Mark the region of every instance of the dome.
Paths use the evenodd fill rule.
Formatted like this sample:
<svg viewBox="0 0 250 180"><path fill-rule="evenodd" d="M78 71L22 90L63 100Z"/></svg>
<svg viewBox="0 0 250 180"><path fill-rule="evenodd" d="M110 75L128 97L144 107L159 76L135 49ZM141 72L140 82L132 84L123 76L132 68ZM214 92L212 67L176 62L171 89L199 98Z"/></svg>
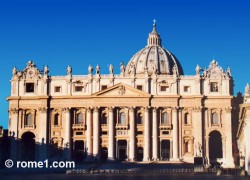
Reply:
<svg viewBox="0 0 250 180"><path fill-rule="evenodd" d="M175 67L177 74L178 75L182 75L183 71L181 66L179 62L172 53L165 49L161 46L161 39L159 34L158 33L157 34L155 20L153 26L153 31L149 34L147 46L138 52L132 57L127 65L126 70L126 74L134 73L137 74L144 74L146 71L148 74L152 74L153 72L157 74L163 74L172 75L173 73L173 68Z"/></svg>

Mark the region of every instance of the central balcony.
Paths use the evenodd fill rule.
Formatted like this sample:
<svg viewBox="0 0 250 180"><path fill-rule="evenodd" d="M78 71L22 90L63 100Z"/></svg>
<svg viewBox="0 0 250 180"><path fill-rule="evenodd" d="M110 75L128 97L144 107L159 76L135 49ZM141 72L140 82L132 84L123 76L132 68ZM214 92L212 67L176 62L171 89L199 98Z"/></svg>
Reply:
<svg viewBox="0 0 250 180"><path fill-rule="evenodd" d="M73 124L72 129L75 130L86 130L86 125L84 124Z"/></svg>

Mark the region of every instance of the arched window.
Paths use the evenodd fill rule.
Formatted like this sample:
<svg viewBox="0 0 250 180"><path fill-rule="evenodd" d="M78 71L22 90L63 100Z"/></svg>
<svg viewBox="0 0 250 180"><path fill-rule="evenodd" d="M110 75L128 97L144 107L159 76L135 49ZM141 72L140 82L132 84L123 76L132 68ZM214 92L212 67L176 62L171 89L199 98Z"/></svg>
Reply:
<svg viewBox="0 0 250 180"><path fill-rule="evenodd" d="M105 112L103 115L102 113L101 120L101 124L107 124L107 114Z"/></svg>
<svg viewBox="0 0 250 180"><path fill-rule="evenodd" d="M77 115L76 113L76 124L83 124L84 120L84 118L82 113L78 113Z"/></svg>
<svg viewBox="0 0 250 180"><path fill-rule="evenodd" d="M187 113L185 113L184 118L184 123L185 125L189 125L190 123L190 115Z"/></svg>
<svg viewBox="0 0 250 180"><path fill-rule="evenodd" d="M120 112L119 124L124 125L126 125L126 115L123 111L121 114Z"/></svg>
<svg viewBox="0 0 250 180"><path fill-rule="evenodd" d="M24 124L26 126L32 126L33 125L32 120L32 115L33 114L29 113L27 115L26 113Z"/></svg>
<svg viewBox="0 0 250 180"><path fill-rule="evenodd" d="M58 126L59 124L59 114L55 114L54 119L54 126Z"/></svg>
<svg viewBox="0 0 250 180"><path fill-rule="evenodd" d="M169 117L167 112L164 112L162 115L162 122L161 123L165 125L168 125L169 123Z"/></svg>
<svg viewBox="0 0 250 180"><path fill-rule="evenodd" d="M211 124L219 124L219 120L218 115L215 111L213 114L212 112L212 119Z"/></svg>
<svg viewBox="0 0 250 180"><path fill-rule="evenodd" d="M142 114L140 113L138 113L137 118L137 124L142 124Z"/></svg>

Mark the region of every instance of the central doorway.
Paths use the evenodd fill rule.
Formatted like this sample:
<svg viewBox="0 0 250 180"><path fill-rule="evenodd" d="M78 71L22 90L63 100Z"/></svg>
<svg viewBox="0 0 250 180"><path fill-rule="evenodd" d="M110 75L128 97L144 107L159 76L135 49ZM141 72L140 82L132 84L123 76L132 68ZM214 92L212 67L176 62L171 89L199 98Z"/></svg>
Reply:
<svg viewBox="0 0 250 180"><path fill-rule="evenodd" d="M84 161L85 157L84 145L84 141L82 140L76 140L74 143L74 159L76 162L80 162Z"/></svg>
<svg viewBox="0 0 250 180"><path fill-rule="evenodd" d="M210 163L216 162L217 160L217 158L223 158L222 143L222 139L221 134L220 132L215 130L216 131L212 131L209 135L209 153Z"/></svg>
<svg viewBox="0 0 250 180"><path fill-rule="evenodd" d="M21 143L22 149L21 147L22 156L22 160L28 161L32 161L35 160L36 145L35 141L35 137L34 133L30 132L25 132L22 136Z"/></svg>
<svg viewBox="0 0 250 180"><path fill-rule="evenodd" d="M117 156L118 154L118 159L121 161L125 161L127 158L127 141L125 140L118 140L118 141L117 145L118 143L117 151L118 149Z"/></svg>
<svg viewBox="0 0 250 180"><path fill-rule="evenodd" d="M138 147L137 150L137 161L143 161L143 147Z"/></svg>
<svg viewBox="0 0 250 180"><path fill-rule="evenodd" d="M164 161L169 161L170 159L170 140L162 140L161 143L161 160Z"/></svg>

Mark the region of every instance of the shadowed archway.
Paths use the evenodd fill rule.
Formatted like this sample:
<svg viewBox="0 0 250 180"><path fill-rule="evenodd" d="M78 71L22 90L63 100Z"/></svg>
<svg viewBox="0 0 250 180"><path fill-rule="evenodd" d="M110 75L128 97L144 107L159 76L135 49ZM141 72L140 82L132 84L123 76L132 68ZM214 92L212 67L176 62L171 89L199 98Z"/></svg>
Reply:
<svg viewBox="0 0 250 180"><path fill-rule="evenodd" d="M26 132L22 135L21 140L21 146L22 146L21 150L21 154L22 160L29 161L31 161L35 160L36 148L35 140L35 136L34 133L30 132Z"/></svg>
<svg viewBox="0 0 250 180"><path fill-rule="evenodd" d="M223 158L222 144L222 140L221 133L218 131L212 131L211 133L210 131L209 138L209 154L210 162L212 162L216 161L217 158Z"/></svg>

